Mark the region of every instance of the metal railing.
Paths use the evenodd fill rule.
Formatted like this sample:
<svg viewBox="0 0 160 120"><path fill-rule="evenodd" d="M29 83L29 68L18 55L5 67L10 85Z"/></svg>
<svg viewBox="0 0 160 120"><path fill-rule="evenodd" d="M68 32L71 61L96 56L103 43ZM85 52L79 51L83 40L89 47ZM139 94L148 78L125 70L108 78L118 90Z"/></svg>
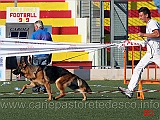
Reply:
<svg viewBox="0 0 160 120"><path fill-rule="evenodd" d="M104 0L95 1L93 0L88 1L84 0L80 0L80 17L82 18L86 17L90 19L90 42L93 43L106 43L106 37L104 33L105 25L105 19L104 14L106 10L106 8L110 8L110 9L107 16L110 16L110 43L118 43L122 40L126 40L128 37L128 11L128 2L124 2L116 1L112 0L107 2ZM111 47L110 52L109 54L106 49L103 49L98 52L97 51L98 60L94 60L97 61L98 61L99 64L94 64L100 66L105 66L110 65L113 69L115 66L119 66L123 67L123 53L116 48L112 48ZM110 55L109 60L108 62L107 56Z"/></svg>

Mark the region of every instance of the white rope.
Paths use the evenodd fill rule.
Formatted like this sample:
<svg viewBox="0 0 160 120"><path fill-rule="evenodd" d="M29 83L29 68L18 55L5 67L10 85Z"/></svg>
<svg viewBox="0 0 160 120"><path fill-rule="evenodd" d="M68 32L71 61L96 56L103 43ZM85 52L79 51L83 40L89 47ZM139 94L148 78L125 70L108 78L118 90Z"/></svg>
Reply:
<svg viewBox="0 0 160 120"><path fill-rule="evenodd" d="M127 46L139 46L143 44L142 41L134 40L129 41L129 40L122 41L121 43L99 44L101 43L67 43L55 42L38 40L22 39L2 38L4 39L0 39L0 56L7 56L5 57L14 56L21 56L31 54L29 55L38 54L45 54L62 52L77 51L89 51L96 50L104 48L117 47L120 49L121 49Z"/></svg>

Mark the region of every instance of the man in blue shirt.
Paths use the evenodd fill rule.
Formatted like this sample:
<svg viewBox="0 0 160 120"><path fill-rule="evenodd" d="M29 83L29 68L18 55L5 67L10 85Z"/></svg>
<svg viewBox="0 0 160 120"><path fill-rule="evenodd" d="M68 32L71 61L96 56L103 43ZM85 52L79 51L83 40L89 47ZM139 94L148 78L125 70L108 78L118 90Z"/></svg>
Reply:
<svg viewBox="0 0 160 120"><path fill-rule="evenodd" d="M52 38L50 33L43 30L44 29L43 22L40 20L39 20L35 22L34 25L35 32L32 33L31 39L36 40L41 40L52 41ZM35 65L48 65L50 61L49 58L50 60L50 54L35 54L37 55L33 55L32 58L32 64Z"/></svg>
<svg viewBox="0 0 160 120"><path fill-rule="evenodd" d="M35 22L34 25L35 32L32 33L31 39L36 40L41 40L52 41L52 38L50 33L43 30L44 29L43 22L40 20L39 20ZM33 65L48 65L50 61L51 57L50 58L50 54L36 54L32 56L32 61L30 57L29 55L28 60L29 63L31 60ZM36 86L32 88L33 93L34 92L38 92L43 91L41 92L46 92L46 88L43 86Z"/></svg>

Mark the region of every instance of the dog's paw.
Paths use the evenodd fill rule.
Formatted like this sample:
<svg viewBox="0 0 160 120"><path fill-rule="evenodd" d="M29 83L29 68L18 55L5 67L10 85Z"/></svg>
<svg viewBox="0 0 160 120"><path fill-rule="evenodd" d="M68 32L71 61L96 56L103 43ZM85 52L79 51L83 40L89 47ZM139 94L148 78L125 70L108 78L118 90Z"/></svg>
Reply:
<svg viewBox="0 0 160 120"><path fill-rule="evenodd" d="M88 99L82 99L82 101L86 101Z"/></svg>
<svg viewBox="0 0 160 120"><path fill-rule="evenodd" d="M47 102L53 100L51 99L46 99L48 100L44 100Z"/></svg>
<svg viewBox="0 0 160 120"><path fill-rule="evenodd" d="M53 97L53 100L59 100L55 97Z"/></svg>
<svg viewBox="0 0 160 120"><path fill-rule="evenodd" d="M22 92L18 92L19 96Z"/></svg>
<svg viewBox="0 0 160 120"><path fill-rule="evenodd" d="M49 98L44 101L51 101L53 99L49 99Z"/></svg>

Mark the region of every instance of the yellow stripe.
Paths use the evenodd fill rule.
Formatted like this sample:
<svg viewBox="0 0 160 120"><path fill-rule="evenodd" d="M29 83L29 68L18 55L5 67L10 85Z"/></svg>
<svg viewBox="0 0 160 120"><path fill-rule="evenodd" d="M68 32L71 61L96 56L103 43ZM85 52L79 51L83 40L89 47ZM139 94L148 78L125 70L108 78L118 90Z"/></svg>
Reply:
<svg viewBox="0 0 160 120"><path fill-rule="evenodd" d="M51 25L55 27L68 26L74 26L75 25L75 21L74 18L42 18L44 19L40 19L43 21L44 25Z"/></svg>
<svg viewBox="0 0 160 120"><path fill-rule="evenodd" d="M104 26L110 26L110 18L104 18ZM100 21L99 21L99 24L100 24ZM98 21L97 21L98 22ZM98 23L97 23L98 24Z"/></svg>
<svg viewBox="0 0 160 120"><path fill-rule="evenodd" d="M70 60L65 60L68 61L85 61L89 60L89 57L88 52L63 52L59 53L53 53L52 56L52 61L61 61L67 59L68 59ZM72 58L70 59L68 58Z"/></svg>
<svg viewBox="0 0 160 120"><path fill-rule="evenodd" d="M26 2L24 3L18 3L18 7L40 7L41 10L68 10L68 2ZM150 8L150 10L155 10L157 9L154 4L154 2L128 2L128 10L137 10L141 7L143 6L146 7ZM6 10L6 7L14 7L14 3L1 3L1 5L0 10L4 10L2 11ZM108 2L104 2L104 10L110 10L110 3ZM98 2L92 2L94 3L94 7L100 8L100 3Z"/></svg>
<svg viewBox="0 0 160 120"><path fill-rule="evenodd" d="M52 35L52 38L54 42L66 42L77 43L81 43L82 41L82 36L80 35Z"/></svg>
<svg viewBox="0 0 160 120"><path fill-rule="evenodd" d="M43 21L44 25L51 25L55 27L70 26L74 26L75 25L75 21L74 18L42 18L44 19L40 19ZM6 19L0 19L0 25L5 25L6 21Z"/></svg>
<svg viewBox="0 0 160 120"><path fill-rule="evenodd" d="M104 2L104 10L110 10L110 2Z"/></svg>
<svg viewBox="0 0 160 120"><path fill-rule="evenodd" d="M139 8L143 6L143 7L147 7L151 10L156 10L157 9L154 4L154 2L128 2L128 10L138 10ZM104 2L104 10L110 10L110 2ZM100 8L100 2L93 2L95 7Z"/></svg>
<svg viewBox="0 0 160 120"><path fill-rule="evenodd" d="M104 10L110 10L110 2L104 2ZM93 2L94 6L94 9L95 7L100 8L100 2Z"/></svg>
<svg viewBox="0 0 160 120"><path fill-rule="evenodd" d="M140 51L142 52L138 51L134 51L134 60L140 60L141 58L140 57L143 57L145 55L146 51ZM128 54L128 60L132 60L132 51L129 51ZM140 55L141 52L141 56Z"/></svg>
<svg viewBox="0 0 160 120"><path fill-rule="evenodd" d="M156 10L157 9L154 4L154 2L128 2L128 10L137 10L143 6L143 7L147 7L151 10Z"/></svg>
<svg viewBox="0 0 160 120"><path fill-rule="evenodd" d="M18 3L18 7L40 7L40 10L68 10L68 2L26 2L24 3ZM6 9L6 7L14 7L14 3L1 3L0 11L5 11Z"/></svg>
<svg viewBox="0 0 160 120"><path fill-rule="evenodd" d="M128 18L128 26L146 26L146 23L144 23L138 18ZM104 21L104 26L110 26L110 18L105 18ZM158 20L156 21L160 22L160 17L154 17L153 19ZM97 20L96 22L98 22L95 24L99 25L100 23L98 19Z"/></svg>
<svg viewBox="0 0 160 120"><path fill-rule="evenodd" d="M143 22L139 19L139 18L128 18L128 26L145 26L147 24Z"/></svg>
<svg viewBox="0 0 160 120"><path fill-rule="evenodd" d="M146 26L146 23L144 23L138 18L128 18L128 26ZM153 17L153 19L158 21L159 22L160 22L160 18L158 17Z"/></svg>
<svg viewBox="0 0 160 120"><path fill-rule="evenodd" d="M129 37L128 40L143 40L143 38L138 36L137 34L128 34ZM146 39L145 36L144 39Z"/></svg>
<svg viewBox="0 0 160 120"><path fill-rule="evenodd" d="M0 19L0 25L5 25L6 21L6 19Z"/></svg>
<svg viewBox="0 0 160 120"><path fill-rule="evenodd" d="M142 22L139 18L128 18L128 26L145 26L147 24ZM104 19L104 26L110 26L110 18L106 18ZM160 20L160 18L156 18ZM97 23L97 24L99 24ZM98 22L98 21L97 21Z"/></svg>

